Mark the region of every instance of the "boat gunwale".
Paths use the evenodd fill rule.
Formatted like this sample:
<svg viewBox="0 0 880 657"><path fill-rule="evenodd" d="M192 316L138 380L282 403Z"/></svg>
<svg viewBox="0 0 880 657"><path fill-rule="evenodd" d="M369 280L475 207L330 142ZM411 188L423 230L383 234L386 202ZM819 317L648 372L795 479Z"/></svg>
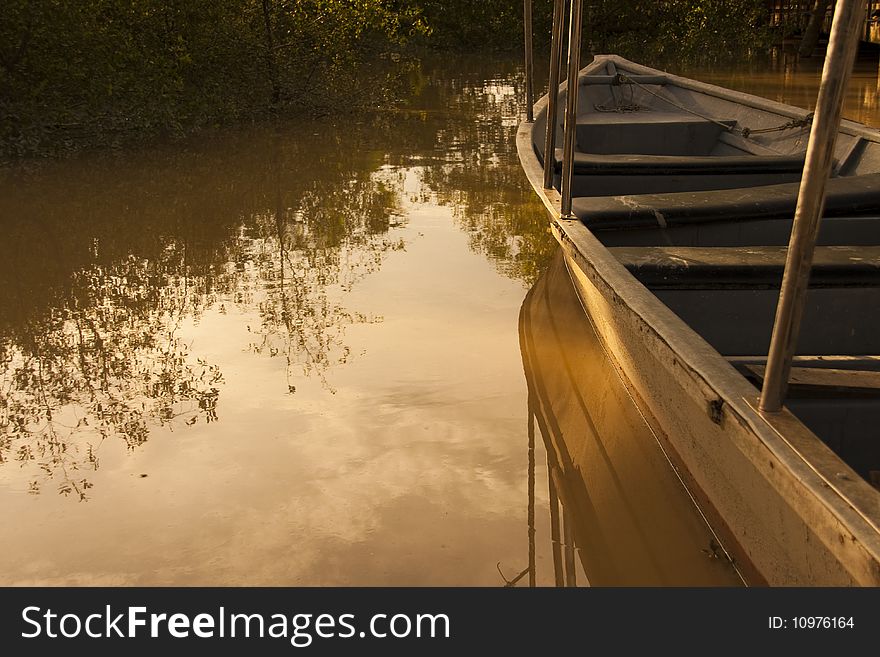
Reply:
<svg viewBox="0 0 880 657"><path fill-rule="evenodd" d="M770 417L757 411L757 391L730 363L633 276L579 220L560 217L561 196L555 188L543 188L543 169L534 151L532 123L522 122L517 129L517 150L524 172L545 206L554 235L568 256L607 300L616 297L644 328L652 333L686 369L699 387L716 395L733 421L748 429L743 433L737 433L739 449L746 454L744 436L749 433L784 467L779 469L765 463L753 462L753 467L779 491L778 479L784 470L859 541L868 558L873 560L875 577L880 558L880 494L858 475L813 433L787 410ZM739 102L747 98L750 106L776 111L785 108L795 116L805 116L808 112L772 101L668 74L673 84L685 80L696 90ZM597 55L594 60L580 71L579 76L588 75L611 62L644 72L664 73L612 55ZM858 136L880 142L880 133L861 134L867 127L849 122L859 128ZM548 96L544 95L534 105L535 116L546 109Z"/></svg>
<svg viewBox="0 0 880 657"><path fill-rule="evenodd" d="M804 119L811 115L812 111L758 96L651 68L613 54L595 55L595 61L601 60L605 65L610 62L637 75L664 75L669 85L696 92L793 119ZM880 132L856 121L848 119L842 119L839 132L880 144ZM582 83L581 78L593 71L585 67L579 72L579 87ZM538 103L536 102L534 110L537 118ZM566 91L562 85L559 92Z"/></svg>

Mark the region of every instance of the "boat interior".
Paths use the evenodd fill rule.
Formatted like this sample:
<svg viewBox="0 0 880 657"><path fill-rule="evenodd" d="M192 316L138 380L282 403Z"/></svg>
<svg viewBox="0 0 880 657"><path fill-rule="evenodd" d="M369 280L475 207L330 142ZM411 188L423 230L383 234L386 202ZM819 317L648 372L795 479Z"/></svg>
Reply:
<svg viewBox="0 0 880 657"><path fill-rule="evenodd" d="M627 269L729 361L759 392L763 377L809 133L808 112L669 75L615 58L599 58L581 73L572 186L572 211ZM880 133L844 120L837 141L805 311L785 405L861 476L880 488L880 441L875 434L880 418ZM536 117L532 140L537 157L543 162L546 109ZM555 185L559 186L562 152L554 149ZM562 108L557 118L557 143L562 143ZM559 107L564 108L565 94L560 92Z"/></svg>

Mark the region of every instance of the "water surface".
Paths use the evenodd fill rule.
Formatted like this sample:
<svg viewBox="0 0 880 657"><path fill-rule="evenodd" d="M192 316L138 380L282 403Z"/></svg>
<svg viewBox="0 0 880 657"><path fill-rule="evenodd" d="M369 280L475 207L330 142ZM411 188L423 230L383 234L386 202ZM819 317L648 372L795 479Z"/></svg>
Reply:
<svg viewBox="0 0 880 657"><path fill-rule="evenodd" d="M512 149L518 114L515 64L469 60L439 70L428 63L413 79L415 94L401 110L256 128L170 147L4 172L0 210L6 229L0 273L0 352L3 440L0 444L0 496L7 521L0 533L0 576L5 584L471 584L498 585L527 564L527 408L517 334L517 315L523 295L554 247L540 220L539 205L526 188Z"/></svg>
<svg viewBox="0 0 880 657"><path fill-rule="evenodd" d="M0 499L6 520L0 532L0 581L5 584L176 585L501 585L528 571L531 533L534 582L552 585L556 580L545 450L539 431L530 468L528 386L523 371L518 319L525 294L547 267L556 246L516 160L513 138L521 115L519 62L481 57L425 64L413 76L413 95L402 107L330 120L307 119L204 137L184 144L0 171L0 216L5 230L0 263ZM694 553L662 573L662 583L690 582L716 570L702 520L644 439L641 476L668 491L668 506L656 513L680 522L686 537L621 516L621 525L646 546L666 539ZM809 107L817 81L816 67L778 59L731 70L701 70L703 79ZM576 583L629 581L654 568L637 562L619 578L595 569L608 554L645 554L626 545L597 546L587 518L574 517L575 537L567 546ZM851 87L847 116L878 126L876 60L863 61ZM613 424L617 441L644 430L622 409ZM575 396L620 397L611 384L593 390L584 382ZM554 276L550 293L563 295L564 277ZM567 430L595 440L588 426ZM613 485L641 485L617 474Z"/></svg>

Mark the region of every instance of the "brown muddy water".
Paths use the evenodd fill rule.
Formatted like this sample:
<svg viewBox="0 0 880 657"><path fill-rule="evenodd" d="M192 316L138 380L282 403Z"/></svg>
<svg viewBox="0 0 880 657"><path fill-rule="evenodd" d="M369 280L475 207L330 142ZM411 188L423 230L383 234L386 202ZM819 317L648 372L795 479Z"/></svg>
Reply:
<svg viewBox="0 0 880 657"><path fill-rule="evenodd" d="M405 107L371 115L252 128L172 146L0 171L0 216L4 229L0 267L0 487L0 582L9 585L502 585L522 574L516 585L539 584L558 583L560 561L568 565L564 583L736 583L732 570L712 554L710 533L598 355L583 373L565 367L598 352L558 267L549 267L556 247L515 157L514 136L522 112L519 62L475 57L422 66ZM702 79L804 106L814 102L818 66L777 59L727 72L701 70ZM581 461L592 485L548 477L547 459L554 421L578 444L593 444L595 458ZM846 116L880 126L876 56L859 62ZM535 396L534 355L564 375L552 393L586 410L563 418L547 417ZM619 521L617 535L599 536L588 510L604 499ZM607 467L608 446L623 455L629 472ZM563 499L559 515L551 512L550 495Z"/></svg>

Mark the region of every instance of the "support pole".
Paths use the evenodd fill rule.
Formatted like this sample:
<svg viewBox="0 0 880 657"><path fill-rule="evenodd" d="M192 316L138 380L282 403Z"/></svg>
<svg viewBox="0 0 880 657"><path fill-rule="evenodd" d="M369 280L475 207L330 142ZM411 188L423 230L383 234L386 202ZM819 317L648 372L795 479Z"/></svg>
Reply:
<svg viewBox="0 0 880 657"><path fill-rule="evenodd" d="M533 60L532 41L533 37L532 14L532 4L531 0L524 0L524 23L525 55L525 76L526 98L526 118L528 122L533 122L534 118L533 110L534 100L533 73Z"/></svg>
<svg viewBox="0 0 880 657"><path fill-rule="evenodd" d="M834 150L847 83L853 64L865 8L863 0L838 0L835 10L821 84L807 148L806 157L771 341L759 409L764 412L776 412L781 409L787 386L803 313L815 244L825 200L826 184L830 174Z"/></svg>
<svg viewBox="0 0 880 657"><path fill-rule="evenodd" d="M567 100L565 117L561 189L561 215L565 218L572 218L572 193L571 186L573 170L573 160L576 138L576 125L581 32L582 14L582 0L571 0L569 29Z"/></svg>
<svg viewBox="0 0 880 657"><path fill-rule="evenodd" d="M562 32L564 20L565 6L565 0L555 0L554 7L551 40L551 50L546 128L545 133L544 164L544 180L543 187L549 190L553 184L557 122L559 83L562 46Z"/></svg>

